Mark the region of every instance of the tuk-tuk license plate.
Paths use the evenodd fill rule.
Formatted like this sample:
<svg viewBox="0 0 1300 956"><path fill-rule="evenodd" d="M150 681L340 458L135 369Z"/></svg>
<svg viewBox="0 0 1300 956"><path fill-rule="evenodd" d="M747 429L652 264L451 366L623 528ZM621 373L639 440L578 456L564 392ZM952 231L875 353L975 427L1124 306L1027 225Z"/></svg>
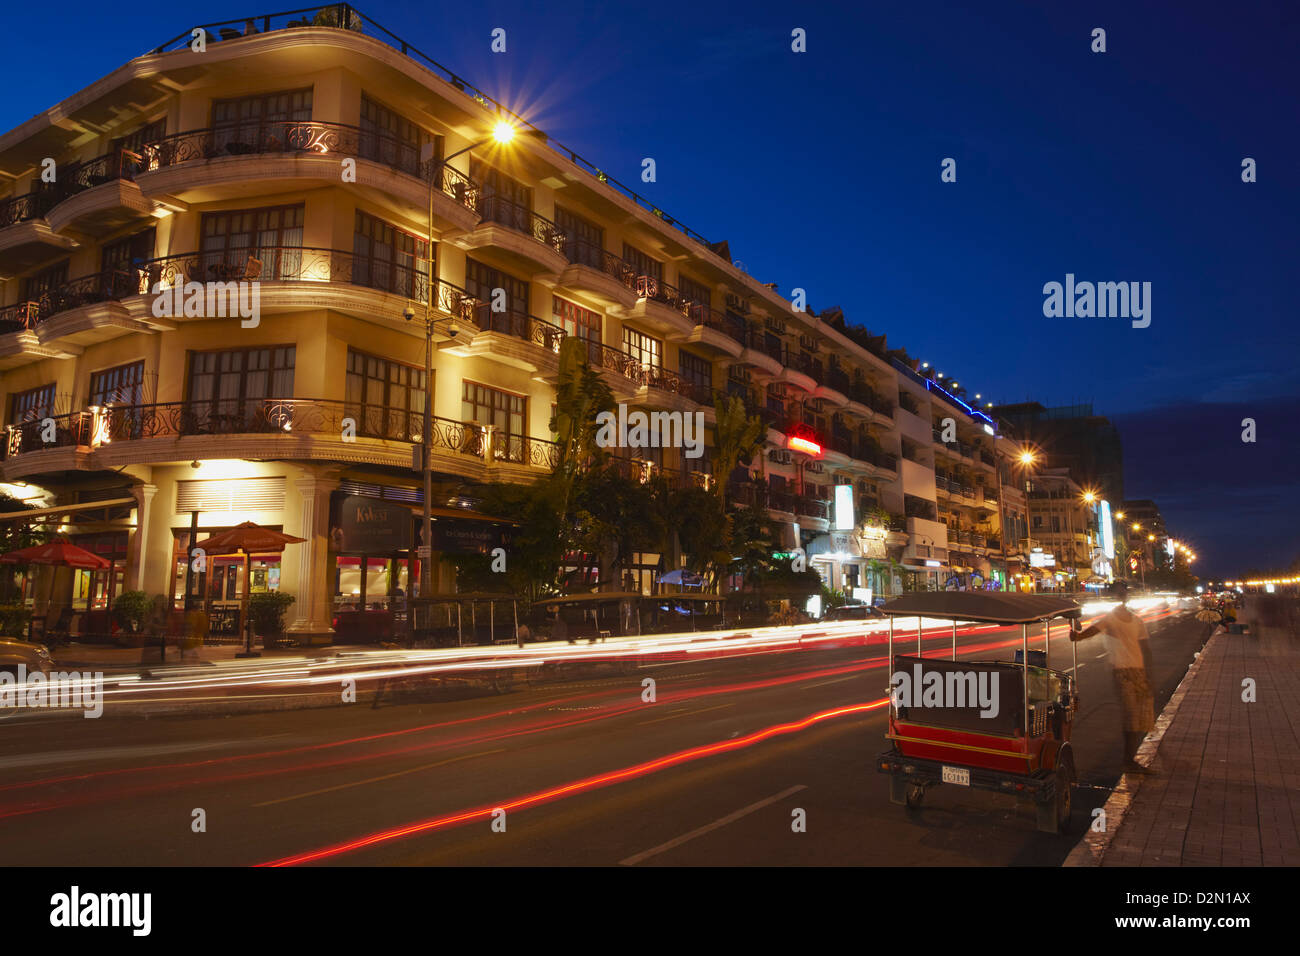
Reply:
<svg viewBox="0 0 1300 956"><path fill-rule="evenodd" d="M951 767L946 765L941 767L941 779L943 783L965 786L970 786L970 770L963 768Z"/></svg>

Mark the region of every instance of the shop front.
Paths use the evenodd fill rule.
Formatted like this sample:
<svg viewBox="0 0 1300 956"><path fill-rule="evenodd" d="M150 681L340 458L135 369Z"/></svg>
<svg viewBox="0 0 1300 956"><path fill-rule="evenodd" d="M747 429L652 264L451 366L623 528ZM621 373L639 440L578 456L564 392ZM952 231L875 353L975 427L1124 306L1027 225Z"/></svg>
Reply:
<svg viewBox="0 0 1300 956"><path fill-rule="evenodd" d="M230 530L235 525L212 525L193 528L172 528L171 595L174 609L207 607L209 622L209 641L238 643L241 638L241 616L246 591L249 596L280 590L284 555L279 552L249 555L246 570L244 554L205 555L202 560L191 560L191 537L200 544L209 537ZM271 530L282 531L281 525L265 525Z"/></svg>
<svg viewBox="0 0 1300 956"><path fill-rule="evenodd" d="M408 503L367 495L333 492L330 503L329 552L331 615L337 643L372 643L387 640L406 630L408 617L408 596L418 592L419 562L413 549L415 538L415 517Z"/></svg>

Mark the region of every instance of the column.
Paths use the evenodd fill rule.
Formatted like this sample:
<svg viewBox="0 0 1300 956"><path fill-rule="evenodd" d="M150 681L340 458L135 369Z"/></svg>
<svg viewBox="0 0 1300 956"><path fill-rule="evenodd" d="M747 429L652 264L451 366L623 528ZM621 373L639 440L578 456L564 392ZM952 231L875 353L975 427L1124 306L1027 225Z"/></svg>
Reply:
<svg viewBox="0 0 1300 956"><path fill-rule="evenodd" d="M293 619L285 630L302 638L326 639L332 634L328 581L329 570L327 566L329 505L330 494L339 486L336 472L323 475L305 473L293 481L300 495L301 503L297 527L286 527L286 532L305 538L304 542L287 546L284 559L286 567L292 559L293 549L297 549L298 573L296 600L292 607Z"/></svg>
<svg viewBox="0 0 1300 956"><path fill-rule="evenodd" d="M132 489L137 501L137 524L134 538L136 565L135 590L146 590L146 562L148 551L148 536L150 529L151 503L158 489L156 485L143 483ZM164 588L164 593L171 593L169 589Z"/></svg>

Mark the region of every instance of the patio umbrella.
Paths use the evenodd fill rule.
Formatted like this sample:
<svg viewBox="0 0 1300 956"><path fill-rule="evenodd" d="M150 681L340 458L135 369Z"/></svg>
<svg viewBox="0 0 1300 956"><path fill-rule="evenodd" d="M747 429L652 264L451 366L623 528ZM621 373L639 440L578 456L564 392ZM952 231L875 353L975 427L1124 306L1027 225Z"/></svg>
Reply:
<svg viewBox="0 0 1300 956"><path fill-rule="evenodd" d="M249 593L251 581L250 574L250 555L255 552L282 551L286 544L304 542L303 538L268 529L248 521L226 531L215 534L196 544L207 554L222 554L243 553L245 569L243 595L241 603L241 618L247 629L246 651L237 656L246 657L261 656L252 650L252 632L251 623L248 619Z"/></svg>
<svg viewBox="0 0 1300 956"><path fill-rule="evenodd" d="M84 549L63 540L56 540L47 543L18 550L0 555L0 563L14 564L21 563L30 563L62 566L90 570L106 570L110 565L109 561Z"/></svg>

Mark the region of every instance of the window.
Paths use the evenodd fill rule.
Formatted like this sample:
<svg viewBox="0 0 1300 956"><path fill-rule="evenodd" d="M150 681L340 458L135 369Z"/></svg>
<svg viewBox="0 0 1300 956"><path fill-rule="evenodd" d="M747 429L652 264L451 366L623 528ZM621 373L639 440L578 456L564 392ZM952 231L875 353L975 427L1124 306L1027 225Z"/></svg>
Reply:
<svg viewBox="0 0 1300 956"><path fill-rule="evenodd" d="M500 223L520 231L531 233L532 190L496 169L475 160L471 164L471 177L482 184L482 198L481 215L484 220Z"/></svg>
<svg viewBox="0 0 1300 956"><path fill-rule="evenodd" d="M229 281L249 274L250 258L261 262L259 277L263 279L300 278L304 268L302 244L304 207L299 205L203 214L201 227L200 275L186 278L196 281Z"/></svg>
<svg viewBox="0 0 1300 956"><path fill-rule="evenodd" d="M378 289L422 302L426 300L428 288L428 245L426 241L403 231L380 219L358 210L355 215L352 283Z"/></svg>
<svg viewBox="0 0 1300 956"><path fill-rule="evenodd" d="M213 146L216 150L224 149L229 152L258 148L273 137L280 143L286 142L285 128L288 124L309 121L312 117L312 89L307 89L255 94L237 98L214 100L212 106Z"/></svg>
<svg viewBox="0 0 1300 956"><path fill-rule="evenodd" d="M565 235L565 255L571 262L584 264L597 269L603 269L604 229L598 225L564 208L557 206L555 212L557 228Z"/></svg>
<svg viewBox="0 0 1300 956"><path fill-rule="evenodd" d="M683 349L679 351L680 373L683 378L707 390L712 390L712 363L708 360Z"/></svg>
<svg viewBox="0 0 1300 956"><path fill-rule="evenodd" d="M130 134L112 141L112 151L125 150L139 154L143 145L163 139L166 134L166 121L164 117L140 127Z"/></svg>
<svg viewBox="0 0 1300 956"><path fill-rule="evenodd" d="M362 158L373 160L415 175L419 175L419 168L426 145L433 144L432 157L435 161L442 158L442 137L430 133L405 117L363 94L361 102L360 133L358 155Z"/></svg>
<svg viewBox="0 0 1300 956"><path fill-rule="evenodd" d="M601 315L557 296L553 296L553 322L563 329L567 335L574 336L589 342L601 342Z"/></svg>
<svg viewBox="0 0 1300 956"><path fill-rule="evenodd" d="M506 290L506 311L528 315L529 291L529 283L467 257L466 262L466 291L473 297L482 302L490 304L493 300L493 290L499 288Z"/></svg>
<svg viewBox="0 0 1300 956"><path fill-rule="evenodd" d="M101 251L101 272L128 271L144 261L151 259L154 254L156 229L150 228L134 235L106 244Z"/></svg>
<svg viewBox="0 0 1300 956"><path fill-rule="evenodd" d="M422 369L348 349L345 401L347 415L355 419L360 435L407 441L421 440L425 397L425 373Z"/></svg>
<svg viewBox="0 0 1300 956"><path fill-rule="evenodd" d="M37 301L48 295L68 282L69 268L69 261L65 260L30 275L25 281L26 289L24 297L25 301Z"/></svg>
<svg viewBox="0 0 1300 956"><path fill-rule="evenodd" d="M134 363L118 366L95 372L90 379L89 405L98 406L112 405L119 406L135 406L143 403L143 387L144 361L139 361Z"/></svg>
<svg viewBox="0 0 1300 956"><path fill-rule="evenodd" d="M491 425L497 431L509 436L525 436L526 397L492 388L468 381L463 381L462 420L467 423L474 422L484 425Z"/></svg>
<svg viewBox="0 0 1300 956"><path fill-rule="evenodd" d="M12 396L10 414L10 424L18 424L54 415L55 385L51 384L16 393Z"/></svg>
<svg viewBox="0 0 1300 956"><path fill-rule="evenodd" d="M196 428L212 425L217 417L232 418L244 426L256 426L265 423L265 403L267 399L290 399L293 395L295 346L274 347L191 353L187 412Z"/></svg>
<svg viewBox="0 0 1300 956"><path fill-rule="evenodd" d="M652 258L645 253L629 244L624 243L623 252L623 257L632 267L637 275L647 276L661 282L663 278L663 267L662 263Z"/></svg>
<svg viewBox="0 0 1300 956"><path fill-rule="evenodd" d="M679 291L684 298L698 303L706 307L711 307L711 291L707 286L684 276L679 276Z"/></svg>
<svg viewBox="0 0 1300 956"><path fill-rule="evenodd" d="M638 331L625 326L623 331L624 347L625 353L644 367L653 367L657 368L662 366L662 345L661 341Z"/></svg>

